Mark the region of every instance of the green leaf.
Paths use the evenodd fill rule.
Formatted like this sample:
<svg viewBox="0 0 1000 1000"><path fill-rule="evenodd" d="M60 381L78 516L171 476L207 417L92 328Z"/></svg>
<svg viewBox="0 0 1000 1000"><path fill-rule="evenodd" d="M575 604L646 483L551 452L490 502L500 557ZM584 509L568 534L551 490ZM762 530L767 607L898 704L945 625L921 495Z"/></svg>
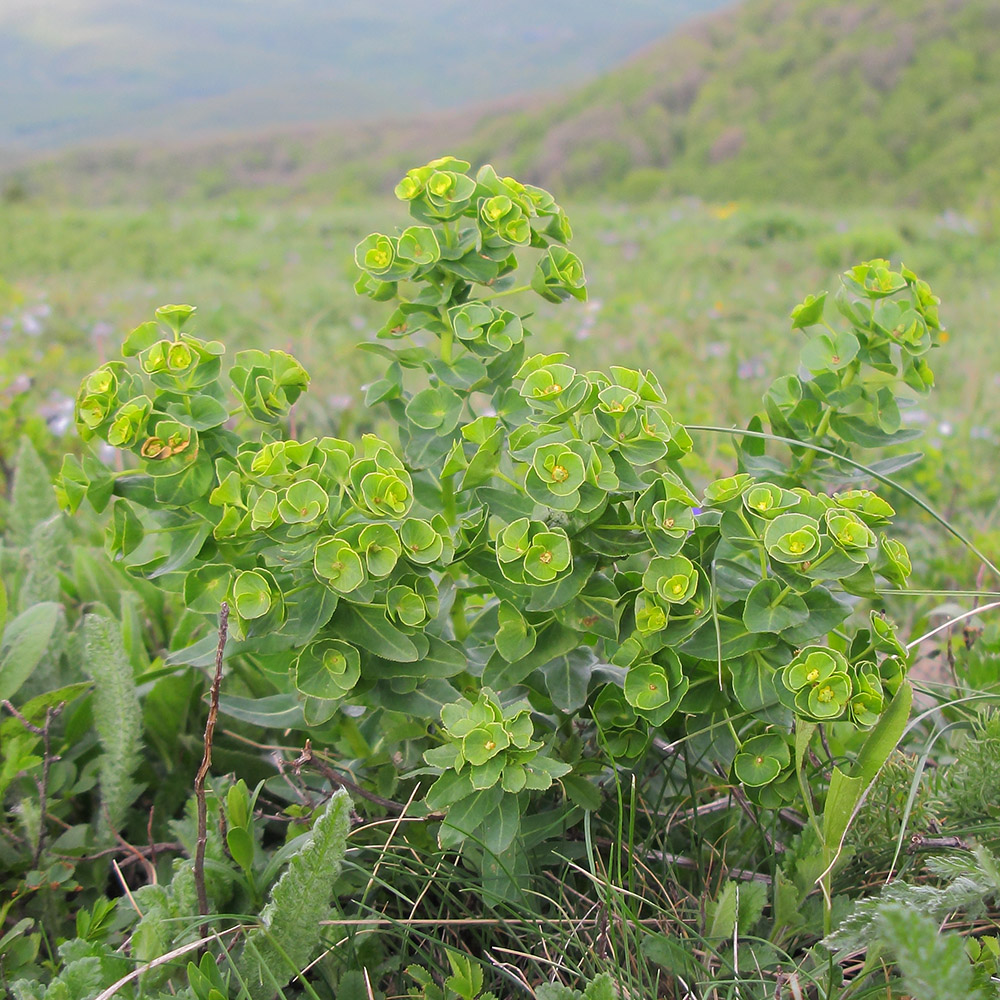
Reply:
<svg viewBox="0 0 1000 1000"><path fill-rule="evenodd" d="M569 774L560 780L568 798L576 805L588 811L597 811L602 806L604 800L599 790L593 782L577 774Z"/></svg>
<svg viewBox="0 0 1000 1000"><path fill-rule="evenodd" d="M680 939L662 934L650 934L642 938L641 951L644 956L667 970L670 975L681 978L689 982L694 982L704 975L704 971L693 956L686 942L682 944Z"/></svg>
<svg viewBox="0 0 1000 1000"><path fill-rule="evenodd" d="M792 329L802 329L820 322L822 318L827 292L823 292L816 296L811 294L806 296L803 302L796 306L791 313Z"/></svg>
<svg viewBox="0 0 1000 1000"><path fill-rule="evenodd" d="M823 816L823 837L828 850L838 849L861 795L871 783L898 743L906 726L912 701L912 687L905 679L877 724L869 731L856 760L846 773L838 767L834 766Z"/></svg>
<svg viewBox="0 0 1000 1000"><path fill-rule="evenodd" d="M230 826L226 834L226 842L233 860L245 871L249 871L253 868L254 852L254 841L252 835L243 827Z"/></svg>
<svg viewBox="0 0 1000 1000"><path fill-rule="evenodd" d="M724 885L721 893L717 899L708 903L706 909L707 921L706 938L716 940L725 940L731 938L736 927L737 923L739 882L727 881Z"/></svg>
<svg viewBox="0 0 1000 1000"><path fill-rule="evenodd" d="M910 906L898 903L882 905L879 912L879 931L895 957L903 978L903 989L907 995L924 1000L985 1000L996 992L992 989L988 993L974 986L974 972L968 956L962 935L955 933L940 933L938 921Z"/></svg>
<svg viewBox="0 0 1000 1000"><path fill-rule="evenodd" d="M539 630L535 646L529 653L510 664L498 652L491 657L483 672L483 684L496 690L503 690L520 683L535 670L547 663L569 652L581 643L579 634L556 623L552 623Z"/></svg>
<svg viewBox="0 0 1000 1000"><path fill-rule="evenodd" d="M770 757L745 753L739 753L734 760L734 770L737 777L743 784L753 788L765 785L777 778L781 771L781 764L775 759Z"/></svg>
<svg viewBox="0 0 1000 1000"><path fill-rule="evenodd" d="M93 703L94 723L103 751L99 761L99 779L101 790L101 815L100 826L106 835L119 828L138 790L132 784L131 775L140 762L142 723L138 695L131 665L124 648L119 623L102 615L90 614L83 619L84 668L95 684Z"/></svg>
<svg viewBox="0 0 1000 1000"><path fill-rule="evenodd" d="M262 728L278 730L303 727L302 708L294 693L288 692L256 698L250 698L221 694L219 701L219 709L222 714Z"/></svg>
<svg viewBox="0 0 1000 1000"><path fill-rule="evenodd" d="M883 447L908 441L921 436L923 432L920 428L903 428L891 433L885 431L878 425L855 415L835 413L830 422L831 429L846 441L868 448Z"/></svg>
<svg viewBox="0 0 1000 1000"><path fill-rule="evenodd" d="M43 657L62 614L62 607L54 602L43 602L22 612L6 625L0 647L0 699L10 699L34 671Z"/></svg>
<svg viewBox="0 0 1000 1000"><path fill-rule="evenodd" d="M851 614L851 607L844 601L840 600L824 587L816 586L801 596L808 613L807 619L799 625L788 628L782 633L782 639L794 646L804 646L826 634L841 624Z"/></svg>
<svg viewBox="0 0 1000 1000"><path fill-rule="evenodd" d="M487 790L473 792L450 807L439 829L438 838L440 846L445 849L455 848L479 830L506 795L498 784Z"/></svg>
<svg viewBox="0 0 1000 1000"><path fill-rule="evenodd" d="M801 357L803 365L812 372L839 371L845 368L853 362L860 349L858 338L850 331L839 331L835 334L824 332L810 338L802 348Z"/></svg>
<svg viewBox="0 0 1000 1000"><path fill-rule="evenodd" d="M388 620L383 609L379 607L368 607L341 603L332 621L334 631L355 646L392 661L413 662L428 650L429 643L423 635L412 636L400 630ZM419 639L420 647L416 644Z"/></svg>
<svg viewBox="0 0 1000 1000"><path fill-rule="evenodd" d="M503 601L498 608L498 628L495 638L496 649L509 664L522 658L533 650L536 640L536 631L524 618L512 604Z"/></svg>
<svg viewBox="0 0 1000 1000"><path fill-rule="evenodd" d="M7 625L7 589L4 585L3 580L0 580L0 636L2 636Z"/></svg>
<svg viewBox="0 0 1000 1000"><path fill-rule="evenodd" d="M618 1000L619 995L611 975L607 973L602 973L594 978L586 987L583 994L583 1000Z"/></svg>
<svg viewBox="0 0 1000 1000"><path fill-rule="evenodd" d="M483 842L486 849L495 855L500 855L513 843L520 829L521 813L517 795L504 793L496 808L487 818L483 826Z"/></svg>
<svg viewBox="0 0 1000 1000"><path fill-rule="evenodd" d="M745 711L759 715L761 718L778 723L786 722L788 713L780 705L777 683L777 671L758 654L750 654L728 662L732 675L733 692L739 704Z"/></svg>
<svg viewBox="0 0 1000 1000"><path fill-rule="evenodd" d="M582 646L555 658L540 668L549 695L554 705L563 712L577 712L585 704L593 669L600 660L589 646Z"/></svg>
<svg viewBox="0 0 1000 1000"><path fill-rule="evenodd" d="M785 629L800 625L809 619L809 609L802 598L773 578L769 578L756 583L747 598L743 614L743 621L750 632L781 632Z"/></svg>
<svg viewBox="0 0 1000 1000"><path fill-rule="evenodd" d="M176 335L196 311L197 307L185 304L169 304L158 307L155 311L156 318L168 326ZM132 336L136 335L134 330Z"/></svg>
<svg viewBox="0 0 1000 1000"><path fill-rule="evenodd" d="M313 698L334 700L343 697L355 686L361 675L360 656L358 650L348 643L335 639L322 639L303 648L296 659L293 670L295 687L301 693Z"/></svg>
<svg viewBox="0 0 1000 1000"><path fill-rule="evenodd" d="M133 329L126 337L122 346L122 354L126 357L134 357L147 350L160 340L161 333L158 324L154 321L147 321Z"/></svg>
<svg viewBox="0 0 1000 1000"><path fill-rule="evenodd" d="M10 545L21 547L28 544L33 530L37 524L58 513L58 508L50 474L27 436L21 436L15 459L13 483L7 520Z"/></svg>
<svg viewBox="0 0 1000 1000"><path fill-rule="evenodd" d="M461 1000L476 1000L483 986L484 978L482 967L468 955L449 951L448 958L453 974L446 980L446 986L460 996Z"/></svg>
<svg viewBox="0 0 1000 1000"><path fill-rule="evenodd" d="M740 621L731 620L733 614L739 615L741 611L740 605L730 605L720 610L727 616L719 620L718 634L710 617L706 617L706 621L681 647L681 651L692 656L714 662L720 656L725 661L755 650L766 648L774 643L773 637L765 633L750 633Z"/></svg>

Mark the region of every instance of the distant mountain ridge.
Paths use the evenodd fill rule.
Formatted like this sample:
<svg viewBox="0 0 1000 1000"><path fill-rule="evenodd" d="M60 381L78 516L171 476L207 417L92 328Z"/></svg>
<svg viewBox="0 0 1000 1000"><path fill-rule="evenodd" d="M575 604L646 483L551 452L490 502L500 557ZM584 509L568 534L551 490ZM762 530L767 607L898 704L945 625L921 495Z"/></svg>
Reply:
<svg viewBox="0 0 1000 1000"><path fill-rule="evenodd" d="M346 197L390 190L398 171L442 152L456 153L561 192L639 200L662 195L694 195L721 201L746 199L822 203L907 203L939 209L1000 197L1000 8L999 0L750 0L688 24L592 82L549 98L513 98L505 109L452 111L425 118L405 114L333 127L319 125L175 144L83 150L39 166L24 176L27 187L50 195L92 200L218 195L233 189L263 187L293 195Z"/></svg>
<svg viewBox="0 0 1000 1000"><path fill-rule="evenodd" d="M321 120L354 120L374 115L418 114L583 82L686 19L733 0L624 0L612 5L603 0L510 0L488 5L455 0L385 0L366 6L351 0L62 0L1 0L0 5L0 148L43 149L109 139L260 128Z"/></svg>

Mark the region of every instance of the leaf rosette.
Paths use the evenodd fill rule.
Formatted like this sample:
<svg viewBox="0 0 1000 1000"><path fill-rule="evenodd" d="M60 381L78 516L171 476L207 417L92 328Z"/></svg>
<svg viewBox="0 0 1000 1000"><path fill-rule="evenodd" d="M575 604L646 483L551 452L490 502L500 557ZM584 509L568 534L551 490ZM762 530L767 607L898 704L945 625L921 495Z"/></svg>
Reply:
<svg viewBox="0 0 1000 1000"><path fill-rule="evenodd" d="M107 442L114 447L123 449L132 447L143 437L148 419L152 411L152 401L145 394L129 400L122 405L115 414L107 433Z"/></svg>
<svg viewBox="0 0 1000 1000"><path fill-rule="evenodd" d="M433 229L423 226L413 226L405 229L401 234L395 249L396 254L399 259L421 266L429 266L437 262L441 256L441 249Z"/></svg>
<svg viewBox="0 0 1000 1000"><path fill-rule="evenodd" d="M141 457L146 460L146 469L152 476L171 476L181 471L196 460L198 455L198 433L192 428L175 420L161 419L152 427L152 434L143 441L139 449Z"/></svg>
<svg viewBox="0 0 1000 1000"><path fill-rule="evenodd" d="M832 494L837 505L853 512L863 521L871 527L886 525L895 513L891 505L872 491L866 490L852 490Z"/></svg>
<svg viewBox="0 0 1000 1000"><path fill-rule="evenodd" d="M606 684L600 688L593 705L593 716L598 729L599 737L612 759L637 759L645 753L650 744L652 737L647 721L640 722L638 714L628 702L622 689L613 684Z"/></svg>
<svg viewBox="0 0 1000 1000"><path fill-rule="evenodd" d="M912 570L911 560L904 544L897 540L888 538L885 533L880 533L878 540L879 553L876 567L883 577L899 587L905 587Z"/></svg>
<svg viewBox="0 0 1000 1000"><path fill-rule="evenodd" d="M314 572L320 580L338 594L350 594L364 584L366 577L364 563L348 540L334 536L322 539L316 544L313 561Z"/></svg>
<svg viewBox="0 0 1000 1000"><path fill-rule="evenodd" d="M140 380L130 372L124 362L108 362L83 379L76 401L75 419L82 437L87 440L104 425L108 423L120 404L142 391Z"/></svg>
<svg viewBox="0 0 1000 1000"><path fill-rule="evenodd" d="M624 696L635 712L655 726L663 725L677 710L690 684L683 672L679 657L671 650L667 649L658 653L655 661L645 661L630 667L625 679Z"/></svg>
<svg viewBox="0 0 1000 1000"><path fill-rule="evenodd" d="M570 366L541 356L525 362L518 374L524 379L519 391L521 395L533 409L547 414L550 418L567 416L580 407L588 395L589 383Z"/></svg>
<svg viewBox="0 0 1000 1000"><path fill-rule="evenodd" d="M439 561L448 562L444 536L428 521L415 518L408 518L402 522L399 532L403 555L411 562L421 565L433 564Z"/></svg>
<svg viewBox="0 0 1000 1000"><path fill-rule="evenodd" d="M386 600L387 612L391 618L409 627L420 627L438 614L439 597L437 588L431 578L408 575L395 584L388 590Z"/></svg>
<svg viewBox="0 0 1000 1000"><path fill-rule="evenodd" d="M272 350L267 354L258 350L250 350L237 353L230 376L246 411L254 419L263 423L274 423L281 417L285 415L309 384L309 377L305 370L294 358L282 351Z"/></svg>
<svg viewBox="0 0 1000 1000"><path fill-rule="evenodd" d="M780 514L788 511L799 504L800 500L799 496L774 484L765 482L758 482L742 494L743 505L750 514L768 520L772 520Z"/></svg>
<svg viewBox="0 0 1000 1000"><path fill-rule="evenodd" d="M538 503L555 509L570 512L576 509L580 502L580 488L587 478L587 460L578 453L585 450L587 446L574 442L570 444L550 444L537 447L525 480L525 489L528 495Z"/></svg>
<svg viewBox="0 0 1000 1000"><path fill-rule="evenodd" d="M875 545L875 534L862 519L849 510L829 509L825 516L827 533L835 545L855 562L864 563L868 561L868 550Z"/></svg>
<svg viewBox="0 0 1000 1000"><path fill-rule="evenodd" d="M642 592L636 596L634 603L635 626L638 633L643 636L649 636L661 631L666 628L669 616L669 605L664 608L664 603L660 601L652 594Z"/></svg>
<svg viewBox="0 0 1000 1000"><path fill-rule="evenodd" d="M726 509L735 509L744 493L754 485L754 478L748 474L742 473L736 475L715 480L704 489L702 505Z"/></svg>
<svg viewBox="0 0 1000 1000"><path fill-rule="evenodd" d="M305 479L289 486L277 504L276 513L285 525L307 525L316 522L326 514L329 504L329 497L326 491L316 482L310 479Z"/></svg>
<svg viewBox="0 0 1000 1000"><path fill-rule="evenodd" d="M551 302L560 302L571 297L582 301L587 298L586 279L582 263L577 255L561 246L550 246L543 257L538 260L531 282L532 288L541 296Z"/></svg>
<svg viewBox="0 0 1000 1000"><path fill-rule="evenodd" d="M884 693L877 665L871 661L861 661L852 665L851 670L853 689L849 704L850 716L853 722L861 728L869 728L877 722L885 707Z"/></svg>

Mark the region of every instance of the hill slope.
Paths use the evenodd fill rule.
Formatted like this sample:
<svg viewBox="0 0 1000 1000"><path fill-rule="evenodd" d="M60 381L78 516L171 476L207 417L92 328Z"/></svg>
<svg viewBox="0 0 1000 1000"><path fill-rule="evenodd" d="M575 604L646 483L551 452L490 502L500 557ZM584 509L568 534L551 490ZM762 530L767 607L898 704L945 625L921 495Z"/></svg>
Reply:
<svg viewBox="0 0 1000 1000"><path fill-rule="evenodd" d="M737 10L705 19L648 49L624 66L561 101L486 124L477 139L499 161L557 187L604 189L624 184L636 194L659 189L725 199L749 197L795 200L871 200L878 197L935 204L959 204L987 183L987 171L1000 160L1000 4L995 0L751 0Z"/></svg>

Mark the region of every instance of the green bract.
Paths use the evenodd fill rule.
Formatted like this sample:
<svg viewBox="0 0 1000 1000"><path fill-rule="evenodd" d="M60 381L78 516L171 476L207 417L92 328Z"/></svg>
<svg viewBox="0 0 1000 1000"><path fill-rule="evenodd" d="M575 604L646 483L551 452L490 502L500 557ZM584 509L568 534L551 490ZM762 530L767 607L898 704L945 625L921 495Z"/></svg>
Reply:
<svg viewBox="0 0 1000 1000"><path fill-rule="evenodd" d="M303 694L320 699L329 700L338 699L349 693L357 683L361 675L359 651L349 644L338 640L327 639L312 643L302 649L296 658L293 669L295 688Z"/></svg>
<svg viewBox="0 0 1000 1000"><path fill-rule="evenodd" d="M770 522L764 535L764 545L770 557L782 563L803 563L816 557L819 553L821 544L818 521L807 515L790 513L781 515Z"/></svg>
<svg viewBox="0 0 1000 1000"><path fill-rule="evenodd" d="M733 762L733 770L735 777L745 785L752 788L769 784L777 779L790 763L790 751L787 741L776 733L769 733L750 738L743 743Z"/></svg>
<svg viewBox="0 0 1000 1000"><path fill-rule="evenodd" d="M801 650L782 672L782 681L786 688L795 694L794 703L796 712L803 717L819 721L836 718L842 715L849 703L852 691L852 683L848 673L848 665L842 654L834 650L812 645Z"/></svg>
<svg viewBox="0 0 1000 1000"><path fill-rule="evenodd" d="M693 597L697 588L699 579L697 569L689 559L681 555L669 557L656 557L651 560L647 569L643 576L643 588L670 604L683 604Z"/></svg>
<svg viewBox="0 0 1000 1000"><path fill-rule="evenodd" d="M321 540L316 546L313 564L317 577L338 593L347 594L357 589L365 581L365 570L361 559L348 542L338 537L334 537Z"/></svg>

